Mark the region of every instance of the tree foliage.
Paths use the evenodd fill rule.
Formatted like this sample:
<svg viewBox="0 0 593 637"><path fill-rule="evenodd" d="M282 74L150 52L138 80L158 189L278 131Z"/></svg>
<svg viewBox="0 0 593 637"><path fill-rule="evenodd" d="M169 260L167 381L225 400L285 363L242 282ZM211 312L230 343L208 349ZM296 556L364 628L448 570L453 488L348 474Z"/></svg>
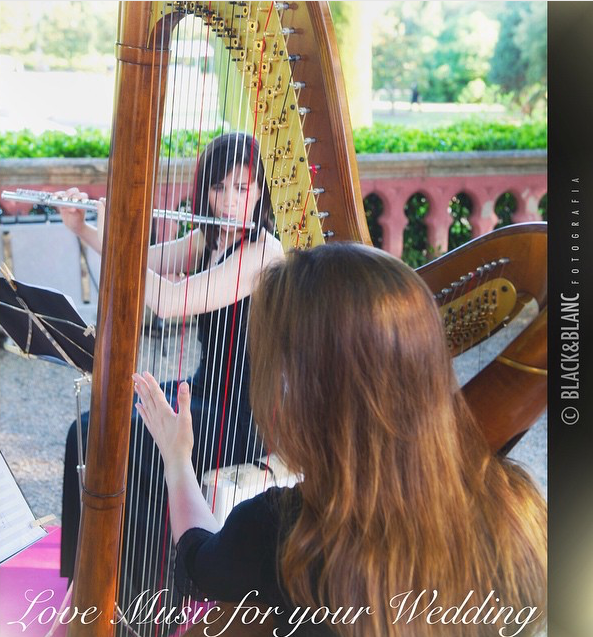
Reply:
<svg viewBox="0 0 593 637"><path fill-rule="evenodd" d="M521 105L541 99L545 95L547 40L546 4L541 2L478 2L474 1L448 2L429 1L419 2L391 2L376 29L373 51L373 88L382 90L393 103L397 99L408 100L411 84L417 81L423 101L446 102L465 100L474 101L512 99Z"/></svg>
<svg viewBox="0 0 593 637"><path fill-rule="evenodd" d="M117 10L117 2L74 2L60 1L43 3L39 2L2 2L0 26L0 54L10 55L22 61L27 68L38 70L52 69L69 70L79 70L104 67L107 63L104 58L109 59L113 63L116 34Z"/></svg>
<svg viewBox="0 0 593 637"><path fill-rule="evenodd" d="M407 90L413 82L417 82L424 99L430 101L455 101L460 91L470 82L486 74L498 33L498 21L492 17L492 7L487 9L477 2L393 2L382 20L375 38L373 69L375 89L382 88L389 91Z"/></svg>
<svg viewBox="0 0 593 637"><path fill-rule="evenodd" d="M501 17L501 29L492 59L489 77L494 83L499 85L504 92L512 92L517 91L525 85L527 74L527 61L522 58L521 51L514 38L521 20L522 12L524 14L526 2L513 2L507 4L506 10Z"/></svg>

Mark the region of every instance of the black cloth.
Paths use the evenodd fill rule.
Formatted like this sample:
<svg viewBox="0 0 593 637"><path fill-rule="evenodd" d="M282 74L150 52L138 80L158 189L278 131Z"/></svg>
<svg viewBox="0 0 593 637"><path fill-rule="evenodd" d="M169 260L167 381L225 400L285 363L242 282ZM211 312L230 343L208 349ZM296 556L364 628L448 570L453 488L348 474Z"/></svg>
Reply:
<svg viewBox="0 0 593 637"><path fill-rule="evenodd" d="M295 631L295 626L305 609L296 609L287 594L279 576L278 561L279 548L296 519L301 506L298 488L273 488L234 507L221 530L215 534L200 528L192 528L185 532L178 542L175 569L175 582L180 591L186 594L218 601L239 602L249 595L243 607L256 603L265 608L279 608L280 614L274 616L279 636L288 635L326 637L335 635L326 624L316 625L306 621ZM225 617L220 617L211 628L225 626ZM306 617L310 618L317 608L312 608Z"/></svg>
<svg viewBox="0 0 593 637"><path fill-rule="evenodd" d="M248 397L249 379L249 363L246 351L246 334L250 300L248 296L236 304L199 316L197 336L201 344L201 360L195 375L187 380L191 385L191 409L194 434L193 463L199 476L212 468L247 462L266 453L256 433ZM126 515L124 531L124 555L129 554L128 564L123 563L120 589L129 598L149 588L157 590L170 584L161 572L167 572L172 553L166 513L167 501L162 462L157 448L134 407L132 414L128 469L128 489L126 495ZM80 516L80 504L77 469L78 463L76 421L69 430L66 443L62 506L61 575L71 579L73 575ZM170 381L160 385L175 408L178 382ZM89 416L88 412L82 415L83 447L86 442ZM236 244L222 256L220 263L231 254Z"/></svg>

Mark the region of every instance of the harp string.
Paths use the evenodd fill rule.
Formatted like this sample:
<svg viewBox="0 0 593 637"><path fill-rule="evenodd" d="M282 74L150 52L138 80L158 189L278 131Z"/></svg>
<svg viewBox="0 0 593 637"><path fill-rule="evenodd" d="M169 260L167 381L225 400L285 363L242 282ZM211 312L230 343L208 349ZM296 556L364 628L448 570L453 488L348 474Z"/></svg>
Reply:
<svg viewBox="0 0 593 637"><path fill-rule="evenodd" d="M161 498L161 509L155 517L161 525L161 520L165 530L157 532L157 538L162 536L161 553L161 560L159 572L159 581L158 590L163 590L163 580L170 581L172 541L168 536L169 514L168 507L165 507L164 519L162 509L164 505L164 498ZM193 237L193 231L190 235L185 270L187 277L185 282L184 301L183 309L181 313L181 340L178 365L177 386L181 380L181 374L184 350L184 343L187 313L189 285L189 277L191 273L191 256ZM198 163L202 129L201 124L198 129L198 147L196 159L196 168ZM207 61L204 66L202 86L203 94L206 86L205 77L207 66ZM199 85L199 80L196 84L196 95L194 95L194 104L198 103L197 92ZM174 342L177 342L179 322L177 322ZM184 23L185 34L187 32L187 19ZM192 215L195 215L195 206L192 206ZM195 25L195 19L192 23L192 32ZM179 42L179 28L177 29L177 37ZM199 66L195 75L199 76ZM164 492L164 483L160 483ZM184 38L184 46L188 38ZM198 190L194 190L195 197ZM159 599L159 607L162 600ZM193 37L191 46L193 47ZM173 297L170 302L173 303ZM196 261L198 256L196 253Z"/></svg>
<svg viewBox="0 0 593 637"><path fill-rule="evenodd" d="M217 349L210 346L213 339L219 338L221 333L225 335L230 319L230 339L227 352L226 367L223 374L222 365L218 375L213 375L201 389L204 398L203 403L206 407L201 412L202 426L208 427L219 419L219 441L216 453L216 472L212 505L214 509L218 479L218 473L221 467L222 447L222 434L227 416L226 411L230 402L235 405L235 396L246 390L243 386L243 380L246 361L246 350L240 351L240 343L235 334L237 327L237 319L242 322L245 310L242 304L238 307L238 289L243 257L247 214L247 206L243 212L243 230L238 248L238 270L235 291L235 302L224 311L218 312L216 325L210 325L210 332L207 343L202 343L202 347L207 347L207 356ZM197 316L190 319L186 328L186 316L188 307L195 308L195 300L189 289L189 281L186 281L182 315L181 334L181 350L177 364L177 380L180 381L182 377L184 342L189 339L191 349L194 339L190 338L193 330L197 328ZM200 102L200 109L198 131L198 150L201 145L201 137L205 115L204 111L206 84L206 74L208 67L208 63L210 36L210 20L202 20L201 33L206 29L206 40L200 37L200 41L205 43L205 60L202 66L203 81L202 86L202 93L199 99L195 98L194 103ZM197 196L199 192L208 192L213 185L212 172L208 175L202 174L202 180L201 189L198 189L198 173L196 169L193 180L193 197L195 201L192 206L192 213L196 214L199 204L200 210L204 203L203 198ZM207 292L216 294L216 284L210 288L210 276L212 268L215 267L214 259L210 259L208 264L204 263L207 251L197 251L195 257L195 264L201 258L202 266L199 270L207 276L200 279L200 284L207 286ZM170 144L167 160L167 181L165 185L165 200L168 201L169 183L172 173L174 184L176 179L177 164L171 166L171 159L173 143L172 137L173 125L171 121L169 136ZM297 153L293 153L292 161L286 157L281 157L273 153L274 158L272 172L268 177L273 177L276 166L280 165L283 171L288 167L289 172L297 161ZM224 95L222 111L225 115L221 116L223 132L226 125L226 105L229 95L236 90L235 84L229 92L229 60L227 66L224 82ZM274 135L267 135L260 141L260 153L262 157L267 154L277 146L278 135L279 131ZM252 100L247 100L247 108L243 111L243 92L240 91L241 101L239 108L239 122L244 119L243 124L238 127L235 144L237 144L239 130L244 131L248 130L247 121L249 117L249 106ZM229 429L225 441L225 445L233 445L234 438L237 434L239 414L236 409L232 421L226 425ZM248 188L256 181L259 175L260 165L258 160L255 171L253 169L253 148L248 164L249 173ZM151 369L155 371L158 365L160 372L153 375L158 378L162 378L162 372L164 365L162 356L158 359L155 342L155 347L153 348ZM194 237L193 233L190 237L185 258L185 270L189 278L192 271L191 256ZM152 553L145 552L145 563L143 567L144 572L150 572L155 561ZM163 572L169 568L169 560L165 559L164 543L161 549L162 558L160 568L160 579L162 583ZM278 217L278 207L283 193L281 189L276 189L272 206ZM290 130L296 133L301 122L299 116L289 118ZM160 524L168 525L168 519L161 512L153 511L152 516ZM175 255L169 251L166 271L176 270ZM178 331L173 336L173 330L169 324L168 338L169 351L173 351L171 341L177 342ZM263 51L261 51L259 57L259 78L256 105L261 85ZM267 239L267 233L261 234L261 224L257 229L257 242L264 241L263 248L264 252ZM160 528L155 532L146 531L147 539L163 536L167 537L167 533L162 533ZM220 109L209 109L208 117L209 123L212 123L213 112L215 124L220 112ZM210 454L210 459L203 466L212 466L214 449L199 451L201 455ZM288 60L290 72L289 87L291 86L296 60ZM258 113L256 107L254 115L253 137L257 139ZM161 264L165 264L164 257L165 246L164 242L168 237L161 237ZM221 407L219 401L211 400L224 388L224 396ZM254 461L255 448L251 448L244 459ZM273 8L273 3L270 3L264 31L266 31ZM141 438L145 435L144 428L137 425L136 431ZM282 96L276 96L272 99L283 99L283 107L287 103L287 93ZM177 68L173 67L172 82L177 83ZM248 427L257 429L251 413ZM230 267L227 259L223 259L222 268ZM266 460L266 469L264 475L264 486L267 480L268 468ZM137 542L132 542L132 561ZM192 291L194 295L199 293L199 287L194 287ZM219 71L220 71L223 56L219 56ZM159 303L161 303L162 288L158 293ZM179 45L180 32L178 27L177 36L177 44ZM148 336L152 336L152 324L150 324ZM135 499L135 505L137 514L139 500ZM178 51L175 56L175 64L178 64ZM210 104L213 99L213 91L210 91ZM160 466L155 472L158 479L160 471ZM303 219L308 205L304 204ZM171 99L174 106L176 100L175 95ZM219 72L216 77L220 78L224 75ZM215 37L215 41L222 42L220 38ZM307 192L307 201L312 192ZM276 230L277 217L273 225ZM216 438L212 437L212 447ZM190 232L195 229L192 223ZM247 42L245 38L245 51L247 48ZM210 130L217 127L209 125ZM235 492L237 487L237 482L235 478ZM171 297L170 302L174 302L175 298ZM245 66L241 72L245 75ZM235 148L235 157L239 154ZM195 350L199 348L196 341ZM158 498L154 501L156 508ZM310 148L306 148L307 156ZM171 260L173 260L173 266L171 269ZM143 440L140 444L147 444ZM161 182L160 189L164 188ZM191 40L193 48L193 35ZM185 43L188 38L183 38ZM160 506L162 508L162 497ZM198 57L201 63L201 56ZM230 57L233 52L229 52ZM300 88L296 93L300 93ZM246 456L250 454L251 458ZM136 534L134 530L134 539ZM224 385L220 384L224 381Z"/></svg>
<svg viewBox="0 0 593 637"><path fill-rule="evenodd" d="M228 364L230 367L230 360L229 358ZM224 100L223 103L226 104L226 100ZM233 175L234 173L234 167L236 166L233 166ZM237 154L235 150L235 158ZM251 180L248 180L250 185L251 181ZM211 266L212 265L212 261L209 265ZM244 227L245 226L245 221L244 219ZM223 122L225 118L223 116ZM228 85L228 81L227 83L227 87ZM236 310L236 306L235 304L235 308ZM223 416L223 420L224 422L224 418ZM234 185L230 186L233 187ZM245 227L243 229L244 231ZM239 111L241 110L240 108ZM237 144L237 139L236 142ZM210 183L209 186L211 185ZM225 403L226 405L226 400ZM228 74L227 75L228 77ZM239 274L240 276L240 273ZM185 315L185 312L184 313ZM231 348L232 350L232 347ZM233 388L234 390L234 387Z"/></svg>
<svg viewBox="0 0 593 637"><path fill-rule="evenodd" d="M296 118L291 118L291 129L299 128L299 120ZM267 139L268 140L267 144L268 148L264 148L262 144L262 155L266 154L269 150L269 146L272 140L272 136L268 136ZM292 78L295 61L289 68L291 69L289 81L289 87L292 82ZM251 460L245 457L245 461L249 461L253 462L255 460L254 455L256 450L252 450L251 456ZM277 157L274 153L274 159L272 171L272 175L273 177ZM265 475L266 480L267 478L268 464L269 456L266 460ZM286 104L287 92L284 95L284 101L282 105L282 109L283 111ZM235 495L236 493L237 484L238 478L238 473L235 478ZM278 190L277 198L277 202L278 202L282 193ZM250 427L253 426L253 419L251 413ZM273 148L277 147L277 143L272 144ZM267 235L264 235L264 241L268 240L267 239ZM237 429L236 426L232 429L236 433ZM278 136L278 131L276 135L276 143ZM246 353L244 350L243 357L245 357ZM293 156L293 166L295 159ZM255 126L253 131L257 130ZM241 363L244 364L244 359ZM236 371L236 364L235 366L235 373ZM236 414L235 419L238 418ZM274 206L275 209L278 206ZM247 324L247 330L249 329ZM265 478L264 480L264 486L265 484ZM276 99L276 96L273 97ZM259 171L259 164L258 169ZM233 388L234 390L234 383ZM261 69L261 63L260 66Z"/></svg>
<svg viewBox="0 0 593 637"><path fill-rule="evenodd" d="M238 375L239 381L237 384L233 379L231 386L234 393L236 387L238 387L238 392L243 391L242 384L244 378L243 373L245 363L246 351L244 348L241 361L236 359L233 372L234 376ZM251 450L251 458L247 454L250 453L246 450L245 458L236 460L240 462L254 462L255 458L255 448ZM236 498L238 482L238 475L236 473L234 483L233 504ZM250 436L254 426L252 413L250 413L250 418L248 430ZM235 436L237 432L237 426L238 414L235 414L235 424L231 428ZM262 155L270 151L262 144L260 147ZM264 243L263 250L265 250L265 243L267 240L267 233L265 233L262 239ZM260 170L260 165L257 161L256 173ZM257 129L257 120L254 124L254 134ZM248 179L251 183L255 183L256 179ZM232 458L231 464L235 464L236 459ZM247 322L246 330L248 331L249 327L249 323ZM245 309L241 308L241 313ZM242 322L242 317L239 321ZM260 240L258 235L258 241ZM238 368L240 364L240 370ZM231 401L233 400L231 396Z"/></svg>
<svg viewBox="0 0 593 637"><path fill-rule="evenodd" d="M272 135L267 136L267 143L261 145L262 156L270 153L270 147L274 150L278 147L278 140L279 128L272 143ZM268 451L264 465L264 477L261 489L265 489L269 470L269 459L270 455ZM296 133L295 128L299 130L299 124L303 125L296 116L290 120L290 127L293 133ZM296 61L292 64L289 60L289 66L290 72L288 82L288 89L292 84L293 72ZM237 472L235 477L235 481L232 506L236 503L236 499L238 482L239 477ZM273 177L275 171L278 155L274 152L273 155L274 158L270 177ZM288 95L288 91L284 93L283 100L281 107L281 112L285 112L286 103ZM272 206L276 212L282 193L278 189L276 197L276 205ZM251 459L245 458L246 462L255 462L255 448L251 453ZM250 432L252 427L255 426L253 422L253 414L251 411L250 418ZM276 231L277 217L277 213L274 218L274 232ZM246 351L243 351L243 366L245 362ZM271 7L270 6L267 21L271 14ZM296 159L293 155L293 168ZM267 233L264 236L264 243L267 239ZM260 55L260 70L262 60ZM256 170L260 169L259 162ZM249 330L249 323L247 323L247 330ZM246 485L249 488L255 485ZM272 98L277 100L277 95ZM267 31L267 25L264 31ZM256 128L254 125L254 133Z"/></svg>
<svg viewBox="0 0 593 637"><path fill-rule="evenodd" d="M235 298L232 313L230 341L229 343L226 367L226 374L221 418L220 418L218 451L217 454L212 509L214 512L216 499L222 449L222 440L229 388L231 360L235 335L238 297L244 246L246 224L247 210L249 203L249 197L252 181L254 154L254 145L251 143L248 167L247 194L246 197L245 208L243 212L243 230L240 241L237 281L235 292ZM255 103L259 103L259 97L261 89L261 80L263 56L266 40L266 34L274 3L270 3L264 30L263 43L261 48L260 61L258 76L258 83ZM253 131L252 135L255 139L257 128L259 110L255 107Z"/></svg>
<svg viewBox="0 0 593 637"><path fill-rule="evenodd" d="M267 155L278 146L278 142L279 128L273 142L271 134L266 137L266 143L260 145L261 156ZM237 471L235 476L232 506L236 503L239 476ZM266 457L263 486L264 490L265 488L269 465L269 452ZM281 196L280 190L278 190L276 196L276 201L272 205L274 210L277 211ZM250 415L249 432L250 436L254 427L257 432L257 428L253 421L253 414L252 411ZM245 457L243 461L255 463L255 447L251 452L251 457ZM273 155L274 159L272 164L271 177L273 177L276 166L277 156L274 151ZM244 369L246 353L244 349L241 364L241 371L239 377L243 378L242 370ZM294 129L298 127L298 118L291 118L291 128L295 133ZM281 108L281 112L285 110L288 93L285 91ZM260 55L260 71L258 85L261 85L262 55ZM290 74L288 83L291 84L293 67L289 61ZM238 414L235 414L235 426L233 430L236 434ZM277 223L275 214L273 232L275 232ZM267 21L268 23L271 13L271 7L269 8ZM265 251L265 241L267 241L267 232L263 238ZM257 165L257 171L261 170L259 161ZM257 123L254 124L254 135L256 130ZM249 322L247 322L247 333L249 329ZM272 98L277 100L277 95ZM264 32L267 30L267 23ZM248 488L254 485L247 485ZM262 261L264 256L262 253Z"/></svg>
<svg viewBox="0 0 593 637"><path fill-rule="evenodd" d="M145 563L142 568L146 570L146 561L148 558L149 570L154 569L155 575L152 577L156 577L158 554L155 557L154 553L158 550L158 539L160 535L162 515L153 515L152 519L156 521L156 529L152 531L152 536L149 546L149 551L144 551L144 557ZM155 488L158 492L158 497L154 501L154 507L156 508L158 502L162 500L164 489L161 478L161 467L160 463L155 466L155 460L158 456L158 452L154 444L147 440L146 444L150 445L152 454L151 463L152 471L156 472L157 480L150 479L150 489ZM173 117L171 117L169 132L169 144L167 156L164 201L169 201L169 179L171 168L171 156L173 145ZM173 66L172 88L170 100L171 104L168 108L174 113L178 68L178 49L176 47ZM163 271L164 256L165 246L165 238L164 236L160 251L160 264L159 269L162 274ZM159 284L157 308L157 314L158 316L161 299L162 279L158 279ZM153 353L153 371L157 360L156 348L157 344L157 340L155 338ZM171 41L173 26L173 16L171 15L169 26L169 35L168 40ZM159 89L162 81L162 66L159 70ZM159 180L160 199L162 200L162 182ZM163 359L162 354L159 360L159 367L162 371ZM138 425L141 429L143 436L148 436L142 425ZM159 159L159 166L155 168L155 172L160 169L160 157ZM169 327L169 342L171 336L170 325ZM168 260L170 263L171 255L169 252ZM162 333L160 338L164 338L164 333ZM166 271L170 271L169 264ZM153 181L157 176L153 175ZM165 110L164 116L167 111L167 106ZM154 143L158 143L157 138ZM163 350L161 345L161 355ZM148 501L153 501L150 497ZM157 374L160 378L161 373ZM166 227L166 217L165 222Z"/></svg>
<svg viewBox="0 0 593 637"><path fill-rule="evenodd" d="M158 572L154 574L159 578L158 590L163 590L163 580L170 581L170 557L172 546L169 540L169 545L167 548L168 534L168 519L169 513L168 508L165 508L165 513L163 517L164 498L161 497L159 510L153 518L156 519L159 529L156 535L157 539L162 536L160 555L162 555ZM181 315L181 342L179 354L177 381L178 385L181 378L181 373L184 351L184 343L186 324L189 276L191 272L191 256L193 237L193 227L192 227L185 266L185 271L188 275L185 285L184 302L184 306ZM175 322L175 331L169 323L169 338L168 351L175 351L171 347L171 341L177 343L179 335L179 322ZM185 20L183 25L184 29L184 36L182 57L185 58L185 51L187 39L187 20ZM178 59L180 30L178 27L177 32L176 62ZM198 151L198 157L201 143L201 126L199 130ZM193 103L197 104L197 92L199 85L199 80L196 84L196 93ZM165 599L159 597L158 611ZM173 272L177 272L180 269L175 262ZM163 492L165 488L163 481L159 481ZM193 53L193 36L190 47ZM192 22L192 34L196 23ZM187 131L187 108L186 111L186 123L185 128ZM199 77L199 66L195 74ZM176 312L173 314L178 314L179 308L175 308ZM150 559L151 564L155 564L155 560ZM191 214L195 214L194 207ZM196 252L196 261L199 256ZM188 102L190 93L188 89ZM180 122L177 129L181 128ZM176 334L172 337L173 330ZM204 80L201 86L205 86ZM160 529L163 524L164 530ZM174 302L172 297L170 303ZM174 176L174 183L177 181ZM207 67L205 65L204 74Z"/></svg>
<svg viewBox="0 0 593 637"><path fill-rule="evenodd" d="M189 278L192 270L191 257L194 234L193 232L195 212L195 206L192 206L192 218L190 226L191 230L187 253L185 271L187 275L185 287L184 303L181 326L180 349L177 378L178 384L181 382L182 374L182 364L185 340L186 321L189 287ZM199 160L202 133L201 124L202 110L200 113L200 124L198 127L198 138L196 156L196 167L194 181L194 193L197 193L197 167ZM205 77L207 66L207 57L208 49L206 46L206 56L204 64L203 80L202 84L203 88L202 93L202 104L203 100L205 83ZM193 51L195 20L192 20L192 34L190 50L190 59L193 59ZM196 82L196 94L198 90L199 82ZM187 19L183 24L187 27ZM188 92L188 105L189 103L189 90ZM186 114L188 109L186 104ZM200 60L200 55L197 59ZM185 129L188 129L186 124Z"/></svg>
<svg viewBox="0 0 593 637"><path fill-rule="evenodd" d="M213 400L213 396L217 395L216 387L220 385L220 376L223 367L219 367L218 377L213 374L209 381L206 378L203 389L202 404L208 404L206 415L202 410L202 422L206 418L206 423L201 423L202 427L206 427L208 437L212 423L218 420L219 401ZM222 309L217 314L217 321L214 327L210 321L206 342L201 345L207 348L207 359L203 362L208 370L213 363L210 359L211 353L218 351L215 344L221 336L225 334L228 321L228 305L224 312L224 319L221 319ZM227 60L227 70L225 74L222 117L223 128L226 120L226 106L228 99L229 91L228 87L229 83L228 62ZM208 271L220 264L224 273L228 266L228 259L223 258L221 264L218 256L215 263L213 256L208 263ZM207 186L202 186L207 193L214 184L212 174L214 167L212 162L210 168L209 180ZM211 444L208 466L212 465L214 438ZM238 136L236 136L233 152L235 158L237 154ZM227 148L227 155L225 159L225 166L228 165L228 155L231 149ZM213 296L217 294L217 290L213 285L212 292ZM214 413L211 418L211 410L214 403ZM233 163L232 174L237 164ZM217 172L220 173L220 163L217 167ZM220 66L222 67L222 56L220 56ZM218 77L222 77L222 73L218 72ZM216 199L220 196L217 190ZM206 393L208 393L208 398L206 401ZM219 162L223 158L219 156ZM233 182L231 188L235 187Z"/></svg>
<svg viewBox="0 0 593 637"><path fill-rule="evenodd" d="M221 313L219 313L217 318L216 331L212 332L212 324L210 327L209 340L215 339L216 340L221 329L220 320L221 322ZM222 368L219 369L219 378L213 377L210 382L210 396L214 391L214 385L220 386L221 381L220 376L222 372ZM229 310L226 308L222 330L224 334L226 332L226 328L229 318L228 314ZM215 413L213 418L207 417L208 427L211 421L216 421L218 417L217 413ZM210 450L210 460L209 465L212 465L213 447ZM225 84L225 95L228 95L228 80ZM239 131L237 131L237 137L234 145L237 146L238 140L238 135ZM242 109L242 101L240 102L239 117ZM226 268L227 264L225 259L223 262L223 267ZM234 151L234 156L236 157L238 153L236 149ZM223 99L223 104L226 105L227 99ZM245 130L245 125L238 127ZM233 175L236 165L236 163L233 167ZM212 349L208 348L208 355ZM247 118L248 114L246 110L245 117ZM207 403L212 404L211 399ZM242 99L242 92L240 92L240 96ZM218 403L215 408L218 410ZM234 184L230 186L234 188ZM226 119L223 116L223 121ZM207 386L204 391L207 391ZM242 154L244 154L244 147ZM230 58L231 53L229 53Z"/></svg>
<svg viewBox="0 0 593 637"><path fill-rule="evenodd" d="M243 347L240 370L236 371L240 360L238 356L234 356L233 375L231 386L232 390L231 392L230 403L233 403L235 399L235 394L238 394L237 402L239 402L243 391L247 391L243 388L244 379L246 348ZM232 431L232 441L227 437L225 447L225 457L229 443L232 449L230 463L232 466L237 461L234 457L235 445L239 422L239 411L235 410L234 423L229 422L229 431ZM260 158L255 159L253 156L253 145L251 148L252 154L249 163L249 169L248 188L250 188L252 183L259 183ZM261 239L261 214L263 206L263 200L264 188L262 191L259 202L259 208L258 225L256 229L256 239L254 243L257 244ZM241 130L247 130L247 126L250 104L248 99L247 101L244 113L244 120L240 127ZM239 89L239 101L238 118L240 121L243 110L244 91ZM245 227L247 214L248 196L243 217L243 238L245 234ZM246 308L241 303L240 314L238 324L243 325L243 314ZM252 414L250 409L250 421L248 431L248 440L251 435ZM247 58L247 41L245 38L244 43L243 51L245 59ZM253 179L251 177L252 166L256 160L256 173ZM245 79L245 67L241 71L241 87L244 83ZM247 318L244 338L247 338L247 332L249 323ZM248 462L248 450L246 450L246 456L242 460ZM267 238L267 233L265 233L263 238L264 246ZM241 344L237 342L237 350L239 350ZM229 54L229 59L233 55L230 49ZM234 91L237 87L237 81L234 84ZM262 151L260 145L260 156ZM241 155L244 155L244 148ZM255 447L252 453L255 454ZM230 364L230 355L228 358ZM212 508L214 509L214 500ZM240 20L245 18L239 17Z"/></svg>
<svg viewBox="0 0 593 637"><path fill-rule="evenodd" d="M143 448L151 443L145 439L146 434L137 414L135 418L133 449L139 449L139 453L133 453L131 461L132 465L131 474L130 497L132 512L127 515L130 522L127 526L127 542L124 553L123 565L124 573L128 576L124 578L120 598L125 601L128 597L128 588L132 593L133 577L133 565L136 558L138 539L136 531L138 525L131 522L137 520L139 506L138 487L139 476L137 463L144 455ZM145 194L149 189L151 200L151 210L154 206L154 202L156 177L159 163L159 157L155 152L152 168L152 175L148 176L149 162L146 162L147 170L145 181L146 187ZM161 31L160 44L156 37L152 38L152 68L156 68L156 49L158 43L161 51L164 47L165 26ZM159 95L162 89L163 73L163 55L159 59L157 90ZM154 138L151 143L157 148L161 131L155 130ZM142 566L142 580L146 580L146 553ZM151 75L151 95L154 95L155 74L154 71ZM145 537L139 540L146 547L149 530L148 525L145 531ZM159 100L156 116L158 122L161 116ZM151 457L152 466L154 466L155 451L153 446ZM142 341L140 360L144 359L144 345ZM149 337L152 338L152 322L150 320ZM171 15L169 29L172 29L173 18ZM148 312L145 310L145 325ZM121 573L117 582L122 582ZM147 138L147 149L151 142ZM154 372L154 362L151 370Z"/></svg>
<svg viewBox="0 0 593 637"><path fill-rule="evenodd" d="M159 527L156 535L157 539L162 536L160 551L161 558L158 576L158 590L164 590L163 581L169 576L170 548L167 552L167 534L169 522L169 508L165 506L164 528L161 534L162 507L161 503L159 514L155 518ZM174 78L171 103L171 120L169 154L167 160L167 173L165 193L165 201L168 202L169 174L173 136L173 130L175 111L175 103L177 75L178 71L180 27L176 28L176 45L175 49ZM191 235L190 241L186 271L188 275L185 286L184 303L181 319L181 337L177 383L181 381L181 368L183 357L184 338L189 278L189 260L191 253ZM164 502L165 485L163 480L158 482L161 492L160 502ZM162 596L160 596L157 607L157 617L163 602ZM173 183L176 183L177 161L174 165ZM175 340L177 340L179 328L178 321L175 328ZM165 243L163 240L161 252L161 256L165 249ZM171 343L171 330L169 330L169 352ZM174 263L173 273L177 272L177 264ZM184 21L184 31L186 33L187 21ZM155 624L155 635L158 635L158 628ZM178 130L180 129L180 117L178 117ZM170 305L174 303L172 295ZM179 406L175 405L176 412ZM172 254L169 252L169 260ZM179 139L179 133L176 138Z"/></svg>
<svg viewBox="0 0 593 637"><path fill-rule="evenodd" d="M162 567L161 570L162 572ZM158 517L158 516L157 515L157 517ZM166 521L165 522L166 524Z"/></svg>

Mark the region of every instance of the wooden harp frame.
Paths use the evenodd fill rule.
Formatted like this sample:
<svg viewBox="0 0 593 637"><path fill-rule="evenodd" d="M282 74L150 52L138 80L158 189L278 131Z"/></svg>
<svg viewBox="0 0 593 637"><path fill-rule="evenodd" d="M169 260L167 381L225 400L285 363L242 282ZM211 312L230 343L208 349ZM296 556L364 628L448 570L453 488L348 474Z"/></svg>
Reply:
<svg viewBox="0 0 593 637"><path fill-rule="evenodd" d="M256 119L269 127L266 134L279 140L283 133L285 112L274 112L274 93L279 89L274 67L286 58L285 38L272 21L279 22L275 3L121 2L118 20L116 85L110 156L97 330L81 522L74 578L73 606L85 609L95 607L101 612L91 624L71 623L68 635L110 635L117 591L130 431L123 423L130 423L133 394L131 376L135 369L143 312L148 239L153 206L153 185L150 178L158 161L169 50L169 36L173 27L188 13L203 12L211 28L232 47L237 34L228 26L239 11L245 22L256 22L243 36L251 40L255 62L248 88ZM327 105L327 110L312 108L299 135L288 150L284 141L282 153L265 154L266 145L260 140L266 176L273 202L277 191L288 191L284 178L297 183L289 185L293 204L276 217L282 245L303 248L323 242L325 235L370 243L360 192L358 174L337 49L327 2L303 2L290 4L288 27L298 32L299 62L308 76L307 86L300 89L299 103L316 100ZM319 172L318 187L323 187L323 212L316 209L315 197L306 198L312 187L310 164ZM299 175L283 174L279 160L288 154L294 155ZM336 210L341 214L325 217L317 213ZM318 141L305 150L307 136ZM265 73L265 63L272 67L272 73Z"/></svg>
<svg viewBox="0 0 593 637"><path fill-rule="evenodd" d="M285 248L304 248L322 243L327 236L371 244L361 198L356 161L337 47L327 2L293 2L286 6L284 27L295 30L288 41L279 33L277 3L121 2L118 21L116 86L101 272L101 283L82 512L72 606L81 609L96 607L101 612L91 623L71 622L68 635L112 635L123 523L133 387L131 376L135 369L143 313L147 250L153 205L153 186L150 179L158 162L171 29L188 13L200 12L232 51L237 39L246 38L254 56L252 60L238 60L243 66L253 63L247 89L257 123L268 128L263 133L256 128L271 196L283 192L282 208L276 208L277 232ZM283 138L286 111L294 107L294 88L279 85L273 68L287 61L286 55L299 55L299 69L307 78L306 86L299 89L298 105L325 104L326 108L312 108L296 140ZM468 261L454 259L459 267L441 269L442 276L433 273L441 266L431 265L419 272L435 292L468 268ZM278 90L292 91L290 99L277 112L274 97ZM293 155L299 174L282 172L282 160ZM240 34L230 25L239 12L249 28ZM545 316L529 338L541 342ZM475 412L481 400L479 388L470 399ZM317 200L306 196L313 188L324 188ZM261 135L276 141L269 153ZM492 444L494 449L509 437L504 432ZM290 75L279 83L293 82ZM318 142L305 146L307 139Z"/></svg>

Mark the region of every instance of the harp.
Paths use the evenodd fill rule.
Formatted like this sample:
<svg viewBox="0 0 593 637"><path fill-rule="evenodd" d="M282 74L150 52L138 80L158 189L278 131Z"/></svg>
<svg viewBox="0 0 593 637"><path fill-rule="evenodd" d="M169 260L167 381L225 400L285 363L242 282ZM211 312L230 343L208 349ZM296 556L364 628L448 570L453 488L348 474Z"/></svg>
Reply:
<svg viewBox="0 0 593 637"><path fill-rule="evenodd" d="M529 302L536 304L536 316L514 340L463 387L464 394L493 451L504 453L510 449L546 408L547 396L547 223L529 223L502 228L468 243L419 269L418 273L435 293L444 321L450 349L453 355L458 355L496 333L518 315Z"/></svg>
<svg viewBox="0 0 593 637"><path fill-rule="evenodd" d="M111 635L114 630L114 608L121 569L120 550L123 533L128 452L133 394L131 375L136 368L137 344L141 336L147 250L158 175L174 171L160 153L161 130L173 122L166 117L167 87L171 82L172 44L180 41L179 29L185 19L198 17L204 30L228 55L221 75L229 78L235 65L249 124L260 143L261 155L276 220L276 233L285 248L305 249L331 238L370 242L363 209L337 48L326 2L175 2L169 3L123 2L120 6L116 55L118 59L107 199L109 203L106 219L101 271L101 285L82 514L75 573L72 606L81 609L98 608L92 622L71 622L69 635ZM495 256L480 257L480 249L451 269L437 267L444 275L433 275L431 266L421 273L436 292L478 265L507 255L499 244ZM147 634L156 632L153 624Z"/></svg>

